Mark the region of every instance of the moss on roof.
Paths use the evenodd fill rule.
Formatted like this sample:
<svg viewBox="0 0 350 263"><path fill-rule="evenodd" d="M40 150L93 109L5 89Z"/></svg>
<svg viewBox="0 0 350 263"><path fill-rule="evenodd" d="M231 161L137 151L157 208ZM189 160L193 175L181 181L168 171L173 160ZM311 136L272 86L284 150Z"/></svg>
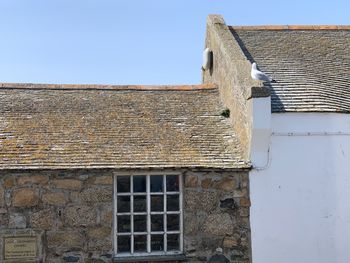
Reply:
<svg viewBox="0 0 350 263"><path fill-rule="evenodd" d="M72 85L0 84L0 169L105 168L164 168L168 167L213 168L248 168L249 164L242 156L240 147L228 119L221 116L222 109L217 88L212 85L158 87L140 86L99 86Z"/></svg>

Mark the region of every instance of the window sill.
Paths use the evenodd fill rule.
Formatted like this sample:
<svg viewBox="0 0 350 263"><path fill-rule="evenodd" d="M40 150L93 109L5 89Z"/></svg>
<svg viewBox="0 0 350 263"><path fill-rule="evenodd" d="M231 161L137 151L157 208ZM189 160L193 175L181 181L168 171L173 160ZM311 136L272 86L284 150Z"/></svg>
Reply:
<svg viewBox="0 0 350 263"><path fill-rule="evenodd" d="M113 262L121 263L134 262L158 262L177 261L182 261L186 260L186 259L185 255L160 255L158 256L141 256L121 257L114 257Z"/></svg>

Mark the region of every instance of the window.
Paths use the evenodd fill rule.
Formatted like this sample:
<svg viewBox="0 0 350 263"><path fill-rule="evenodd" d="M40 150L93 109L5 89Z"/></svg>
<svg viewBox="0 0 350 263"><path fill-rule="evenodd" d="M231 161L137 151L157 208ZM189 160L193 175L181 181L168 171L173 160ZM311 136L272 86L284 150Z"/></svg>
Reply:
<svg viewBox="0 0 350 263"><path fill-rule="evenodd" d="M121 175L115 176L114 207L115 214L114 229L114 248L116 257L146 256L173 255L182 254L183 250L183 225L182 202L182 177L177 174L143 174Z"/></svg>

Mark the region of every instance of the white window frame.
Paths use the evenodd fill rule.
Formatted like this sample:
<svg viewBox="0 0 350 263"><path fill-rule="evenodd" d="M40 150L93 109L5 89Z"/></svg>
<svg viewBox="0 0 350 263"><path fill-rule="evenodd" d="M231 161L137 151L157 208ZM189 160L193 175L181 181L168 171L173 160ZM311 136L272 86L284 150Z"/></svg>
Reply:
<svg viewBox="0 0 350 263"><path fill-rule="evenodd" d="M183 229L183 177L181 173L177 172L169 172L163 171L161 172L145 172L123 173L118 173L114 175L114 195L113 218L113 235L114 257L119 258L163 256L171 256L182 255L184 254ZM134 252L134 235L133 218L134 214L133 209L133 202L134 198L133 187L133 179L130 180L130 194L117 193L117 178L122 176L132 177L135 176L146 176L146 181L147 223L147 231L143 232L136 232L139 234L143 234L147 235L147 252ZM117 252L118 247L117 238L118 233L117 228L117 215L131 215L130 232L119 234L120 235L131 235L130 253L125 252L119 253ZM150 192L150 177L153 175L163 175L163 192L158 192L153 194L163 195L163 204L164 208L162 212L151 212L151 194L154 192ZM167 231L167 217L164 215L163 231L151 231L151 219L150 221L151 214L179 214L179 231ZM117 213L117 196L130 196L131 209L130 213ZM164 251L151 252L151 234L164 234ZM173 192L166 192L166 181L165 179L167 175L175 175L179 177L179 191ZM167 251L167 234L179 234L179 250L173 251ZM179 211L167 211L167 196L173 194L179 194Z"/></svg>

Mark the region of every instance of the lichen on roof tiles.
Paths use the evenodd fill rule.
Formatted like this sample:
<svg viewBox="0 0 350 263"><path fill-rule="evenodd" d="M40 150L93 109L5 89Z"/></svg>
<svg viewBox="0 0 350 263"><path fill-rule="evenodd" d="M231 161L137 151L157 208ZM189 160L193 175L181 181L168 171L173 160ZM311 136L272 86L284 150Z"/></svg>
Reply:
<svg viewBox="0 0 350 263"><path fill-rule="evenodd" d="M105 168L157 168L161 167L222 168L249 168L248 162L242 158L241 150L228 119L220 115L222 108L217 88L212 85L157 87L150 89L142 86L132 89L119 86L110 87L96 85L88 87L76 85L72 86L23 84L0 84L0 169Z"/></svg>
<svg viewBox="0 0 350 263"><path fill-rule="evenodd" d="M274 78L277 82L270 85L273 112L339 112L350 113L350 26L284 26L278 27L230 27L235 40L239 43L242 49L249 60L257 62L260 69Z"/></svg>

